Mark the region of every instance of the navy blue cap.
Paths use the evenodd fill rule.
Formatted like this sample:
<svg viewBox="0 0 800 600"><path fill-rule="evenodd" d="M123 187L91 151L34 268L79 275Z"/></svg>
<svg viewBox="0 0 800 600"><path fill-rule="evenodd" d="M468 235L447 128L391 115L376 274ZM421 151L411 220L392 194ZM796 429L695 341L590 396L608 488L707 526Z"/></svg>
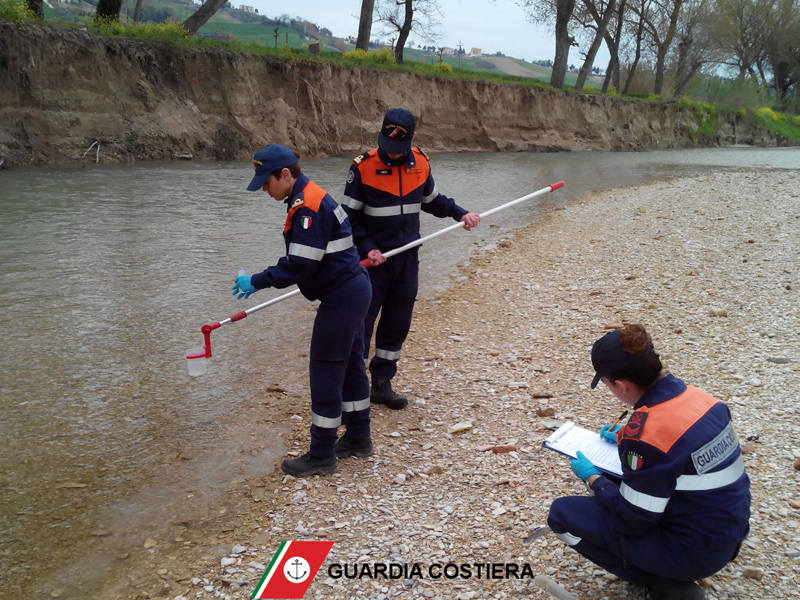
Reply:
<svg viewBox="0 0 800 600"><path fill-rule="evenodd" d="M299 155L294 151L282 145L276 144L270 144L255 154L254 159L255 175L247 188L248 191L256 191L262 188L270 174L275 170L284 168L296 164L299 159Z"/></svg>
<svg viewBox="0 0 800 600"><path fill-rule="evenodd" d="M405 109L398 108L387 111L378 138L378 147L387 152L397 154L408 152L411 148L411 143L414 135L415 127L415 119L411 112Z"/></svg>
<svg viewBox="0 0 800 600"><path fill-rule="evenodd" d="M591 384L591 389L595 388L602 377L609 376L641 362L653 348L652 344L644 353L631 354L624 350L620 339L622 330L615 330L608 333L594 343L592 348L591 355L592 364L596 372Z"/></svg>

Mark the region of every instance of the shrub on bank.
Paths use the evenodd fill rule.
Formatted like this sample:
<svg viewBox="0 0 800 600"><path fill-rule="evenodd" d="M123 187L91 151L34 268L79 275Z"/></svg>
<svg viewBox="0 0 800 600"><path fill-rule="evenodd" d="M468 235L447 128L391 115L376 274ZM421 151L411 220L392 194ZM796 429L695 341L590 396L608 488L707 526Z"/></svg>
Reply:
<svg viewBox="0 0 800 600"><path fill-rule="evenodd" d="M26 23L32 23L37 21L36 15L28 9L25 0L0 0L0 20L6 20L19 25Z"/></svg>
<svg viewBox="0 0 800 600"><path fill-rule="evenodd" d="M150 22L139 23L104 20L97 21L93 20L88 25L91 32L100 35L117 38L143 39L177 45L191 36L181 23L173 22L158 23Z"/></svg>
<svg viewBox="0 0 800 600"><path fill-rule="evenodd" d="M754 111L752 115L753 121L758 125L768 130L785 138L795 140L800 140L800 116L791 117L785 114L779 113L768 107L761 107Z"/></svg>
<svg viewBox="0 0 800 600"><path fill-rule="evenodd" d="M368 52L362 49L357 48L353 50L342 54L343 58L353 61L359 64L366 65L383 66L395 64L395 57L390 48L382 48L373 52Z"/></svg>
<svg viewBox="0 0 800 600"><path fill-rule="evenodd" d="M698 125L697 131L689 135L693 137L693 134L709 137L714 137L719 131L720 127L719 112L716 106L707 102L698 102L692 100L686 96L681 96L678 101L678 105L684 108L691 110Z"/></svg>

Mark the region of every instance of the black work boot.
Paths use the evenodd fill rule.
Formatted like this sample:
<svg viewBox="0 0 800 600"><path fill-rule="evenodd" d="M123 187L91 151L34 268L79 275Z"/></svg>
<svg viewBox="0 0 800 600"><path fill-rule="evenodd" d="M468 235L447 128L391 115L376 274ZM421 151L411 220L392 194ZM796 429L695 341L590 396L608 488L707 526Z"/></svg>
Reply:
<svg viewBox="0 0 800 600"><path fill-rule="evenodd" d="M360 457L367 457L373 455L373 446L370 438L362 440L351 440L345 436L338 439L335 445L336 456L339 458L346 458L351 456Z"/></svg>
<svg viewBox="0 0 800 600"><path fill-rule="evenodd" d="M705 594L701 588L693 581L681 581L653 575L638 583L647 588L647 597L652 600L704 600Z"/></svg>
<svg viewBox="0 0 800 600"><path fill-rule="evenodd" d="M371 392L370 397L371 403L384 405L388 408L395 410L399 410L407 407L408 401L406 397L393 391L389 381L384 383L374 383L371 388Z"/></svg>
<svg viewBox="0 0 800 600"><path fill-rule="evenodd" d="M321 475L329 475L338 472L338 461L336 456L325 458L320 458L312 456L309 452L298 458L282 460L281 467L285 473L298 478L316 474Z"/></svg>

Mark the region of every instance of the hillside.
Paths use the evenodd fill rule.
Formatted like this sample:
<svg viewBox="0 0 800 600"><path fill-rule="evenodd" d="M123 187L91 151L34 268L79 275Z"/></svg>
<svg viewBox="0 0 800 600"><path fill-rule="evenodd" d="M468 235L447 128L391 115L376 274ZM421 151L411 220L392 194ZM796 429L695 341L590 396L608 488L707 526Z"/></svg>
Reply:
<svg viewBox="0 0 800 600"><path fill-rule="evenodd" d="M263 45L270 47L284 47L301 48L315 42L319 43L322 51L342 52L354 49L354 44L349 40L333 36L324 25L299 18L280 21L257 13L250 13L228 5L219 10L199 32L201 36ZM442 57L442 61L455 68L473 71L520 76L549 82L551 69L519 59L503 56L461 56L451 55ZM189 0L148 0L142 7L140 21L145 22L183 21L200 6ZM94 13L96 0L84 0L79 4L66 3L49 0L50 4L45 4L45 21L57 20L71 22L80 20ZM439 62L439 56L433 52L415 48L406 48L403 55L407 61L435 64ZM132 19L135 4L135 0L124 0L120 15L122 20ZM566 84L574 84L576 75L568 72L566 79ZM602 85L602 78L590 78L590 84Z"/></svg>

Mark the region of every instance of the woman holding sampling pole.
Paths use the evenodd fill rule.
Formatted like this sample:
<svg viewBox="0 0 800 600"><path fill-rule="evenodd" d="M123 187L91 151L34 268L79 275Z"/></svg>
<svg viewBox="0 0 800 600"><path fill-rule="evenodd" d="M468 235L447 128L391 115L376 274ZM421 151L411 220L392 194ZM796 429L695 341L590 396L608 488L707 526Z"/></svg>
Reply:
<svg viewBox="0 0 800 600"><path fill-rule="evenodd" d="M286 203L287 215L283 230L287 253L276 264L257 274L239 274L231 290L241 299L267 287L284 288L296 284L307 299L321 301L314 323L310 349L311 439L309 452L298 458L284 460L281 466L284 472L295 477L334 474L338 469L337 457L372 455L370 432L369 400L370 390L363 358L364 319L371 300L371 285L365 269L360 266L347 213L325 191L301 172L298 162L299 155L285 146L272 143L254 155L255 176L247 188L251 192L261 189L275 199ZM338 426L345 424L344 436L338 439Z"/></svg>

